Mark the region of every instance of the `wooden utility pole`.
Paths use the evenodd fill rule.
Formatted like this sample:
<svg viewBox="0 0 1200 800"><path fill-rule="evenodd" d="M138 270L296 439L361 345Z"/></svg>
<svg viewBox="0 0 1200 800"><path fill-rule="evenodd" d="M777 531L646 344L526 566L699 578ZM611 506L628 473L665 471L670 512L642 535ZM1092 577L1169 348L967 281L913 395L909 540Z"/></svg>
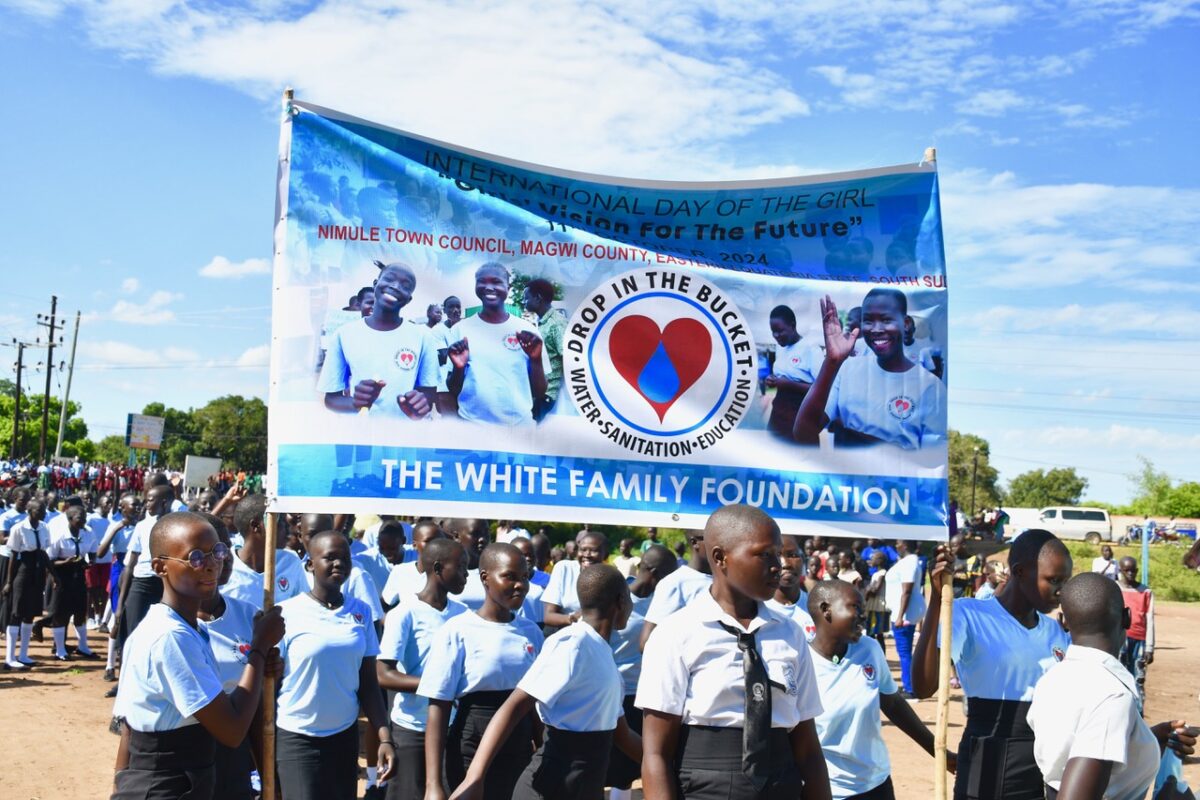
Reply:
<svg viewBox="0 0 1200 800"><path fill-rule="evenodd" d="M56 321L57 297L52 295L51 302L51 310L49 316L38 314L38 324L47 327L49 331L46 364L46 375L42 406L42 420L39 449L39 463L45 464L47 444L49 403L53 362L54 347L59 326Z"/></svg>

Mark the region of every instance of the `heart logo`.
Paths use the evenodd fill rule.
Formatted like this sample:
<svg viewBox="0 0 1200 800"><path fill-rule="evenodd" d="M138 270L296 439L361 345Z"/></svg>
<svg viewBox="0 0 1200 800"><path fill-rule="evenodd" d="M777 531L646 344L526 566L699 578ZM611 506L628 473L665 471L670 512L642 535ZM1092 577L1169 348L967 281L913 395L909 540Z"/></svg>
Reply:
<svg viewBox="0 0 1200 800"><path fill-rule="evenodd" d="M862 666L862 671L864 675L868 681L874 681L875 677L875 670L873 666L868 664Z"/></svg>
<svg viewBox="0 0 1200 800"><path fill-rule="evenodd" d="M243 656L247 656L251 649L251 645L246 642L240 642L236 648L238 653Z"/></svg>
<svg viewBox="0 0 1200 800"><path fill-rule="evenodd" d="M1055 646L1052 650L1053 655L1057 661L1062 662L1065 657L1065 653L1061 647Z"/></svg>
<svg viewBox="0 0 1200 800"><path fill-rule="evenodd" d="M889 413L894 417L901 420L905 420L912 416L915 405L913 400L909 397L901 395L893 398L889 401L888 406Z"/></svg>
<svg viewBox="0 0 1200 800"><path fill-rule="evenodd" d="M639 315L629 315L614 324L609 343L610 356L615 367L624 380L639 393L654 410L661 423L670 408L707 370L712 352L711 336L704 325L695 319L685 318L673 320L663 330L650 318Z"/></svg>
<svg viewBox="0 0 1200 800"><path fill-rule="evenodd" d="M352 615L356 622L361 623L363 622L363 615L355 611Z"/></svg>
<svg viewBox="0 0 1200 800"><path fill-rule="evenodd" d="M278 579L278 583L281 589L287 590L289 586L289 580L285 577L281 577Z"/></svg>
<svg viewBox="0 0 1200 800"><path fill-rule="evenodd" d="M503 342L504 347L513 351L519 350L521 347L519 339L516 333L510 333L504 337Z"/></svg>
<svg viewBox="0 0 1200 800"><path fill-rule="evenodd" d="M396 353L395 360L398 366L404 369L411 369L415 366L416 357L415 353L411 349L405 348Z"/></svg>

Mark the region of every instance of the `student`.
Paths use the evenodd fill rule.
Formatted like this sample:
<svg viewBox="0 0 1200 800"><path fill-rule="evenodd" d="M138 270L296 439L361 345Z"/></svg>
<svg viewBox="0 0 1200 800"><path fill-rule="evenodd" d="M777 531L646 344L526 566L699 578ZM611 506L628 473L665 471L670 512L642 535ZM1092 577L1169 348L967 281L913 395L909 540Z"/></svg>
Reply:
<svg viewBox="0 0 1200 800"><path fill-rule="evenodd" d="M475 274L475 292L482 304L482 310L476 315L461 321L455 327L456 341L449 346L448 355L452 368L447 380L447 392L439 398L443 414L456 413L467 421L513 426L533 423L534 398L544 398L547 386L544 344L531 324L509 313L505 308L510 278L507 267L491 261L479 267Z"/></svg>
<svg viewBox="0 0 1200 800"><path fill-rule="evenodd" d="M530 540L519 536L509 542L521 553L526 562L530 579L528 592L519 613L541 627L545 620L545 607L542 602L545 586L534 583L533 577L539 574L549 578L546 574L539 571L536 566L536 552Z"/></svg>
<svg viewBox="0 0 1200 800"><path fill-rule="evenodd" d="M636 761L641 758L641 738L632 733L622 714L623 681L611 657L609 642L612 633L624 627L632 608L628 586L619 572L609 564L598 563L587 566L579 575L578 592L582 617L550 638L511 694L490 721L464 779L452 797L474 800L495 796L485 792L487 776L497 755L501 754L514 729L524 725L534 707L545 728L544 740L519 778L512 796L524 800L599 800L603 799L610 749L615 744Z"/></svg>
<svg viewBox="0 0 1200 800"><path fill-rule="evenodd" d="M96 544L86 527L87 519L83 506L71 506L62 514L67 523L67 534L50 543L47 553L52 581L54 585L48 610L54 643L54 658L59 661L69 660L65 642L67 621L74 623L77 639L76 653L87 660L99 657L88 647L87 628L88 593L84 571L88 563L95 556Z"/></svg>
<svg viewBox="0 0 1200 800"><path fill-rule="evenodd" d="M243 538L243 546L235 552L231 577L221 590L226 597L233 597L260 609L263 605L266 527L264 521L267 500L264 494L250 494L237 503L234 514L235 527ZM281 546L286 539L287 531L286 524L281 521L276 534L276 585L274 591L274 601L280 603L296 596L306 589L307 579L299 558L291 551Z"/></svg>
<svg viewBox="0 0 1200 800"><path fill-rule="evenodd" d="M687 534L687 541L691 549L691 556L688 564L680 566L658 584L651 602L647 610L640 643L643 650L655 627L673 613L687 605L691 599L709 589L712 583L711 569L705 547L705 530L689 530Z"/></svg>
<svg viewBox="0 0 1200 800"><path fill-rule="evenodd" d="M1120 570L1111 546L1105 544L1101 549L1101 555L1093 560L1091 571L1105 576L1113 580L1117 580Z"/></svg>
<svg viewBox="0 0 1200 800"><path fill-rule="evenodd" d="M425 587L427 579L424 570L421 554L429 542L437 539L448 538L436 522L425 520L413 526L413 543L419 559L393 566L381 593L382 602L389 607L397 604L400 597L418 593Z"/></svg>
<svg viewBox="0 0 1200 800"><path fill-rule="evenodd" d="M85 567L85 581L88 598L88 616L90 624L101 632L106 632L107 628L101 629L103 615L108 598L107 588L111 572L112 552L107 548L104 554L99 553L99 543L103 541L111 522L109 517L112 510L112 495L105 494L100 496L97 507L88 513L86 523L89 535L96 547L95 558Z"/></svg>
<svg viewBox="0 0 1200 800"><path fill-rule="evenodd" d="M1168 746L1181 757L1193 753L1197 737L1183 721L1163 722L1151 728L1142 720L1136 684L1116 657L1124 646L1129 616L1118 587L1099 573L1083 573L1072 578L1062 590L1062 610L1072 640L1062 661L1051 666L1035 687L1027 719L1035 738L1033 753L1046 785L1045 796L1051 800L1142 800L1153 785L1163 750Z"/></svg>
<svg viewBox="0 0 1200 800"><path fill-rule="evenodd" d="M437 350L424 326L404 321L400 311L411 301L417 280L409 267L401 263L377 264L381 272L374 286L374 302L370 314L340 327L330 336L329 347L317 384L317 390L323 393L326 409L351 414L367 408L371 414L419 419L430 414L438 381Z"/></svg>
<svg viewBox="0 0 1200 800"><path fill-rule="evenodd" d="M447 621L467 611L466 606L447 596L461 591L467 576L465 551L458 542L442 537L431 541L422 549L422 561L427 582L419 593L404 595L386 617L377 665L378 682L382 688L396 692L391 714L391 728L396 750L395 776L387 784L387 800L424 800L426 784L425 761L425 735L429 701L416 693L436 635Z"/></svg>
<svg viewBox="0 0 1200 800"><path fill-rule="evenodd" d="M312 589L279 604L288 629L279 644L284 667L278 695L276 756L282 795L290 800L356 800L359 742L357 721L360 705L366 713L368 724L379 732L379 781L386 781L393 772L394 747L381 694L377 683L375 658L380 650L369 607L342 592L352 566L348 541L340 531L327 530L313 534L308 543L309 560L305 568L314 575Z"/></svg>
<svg viewBox="0 0 1200 800"><path fill-rule="evenodd" d="M10 505L0 515L0 588L5 585L9 567L11 552L8 540L11 529L26 518L26 508L31 496L29 490L15 487L9 491L7 498ZM11 594L0 592L0 627L7 633L10 624ZM8 670L8 661L4 661L2 669Z"/></svg>
<svg viewBox="0 0 1200 800"><path fill-rule="evenodd" d="M159 518L168 512L174 495L170 485L158 484L149 489L146 496L145 517L136 523L127 547L125 565L121 579L116 641L118 651L124 650L124 645L150 607L161 600L163 589L162 582L148 558L142 558L143 553L149 553L149 536Z"/></svg>
<svg viewBox="0 0 1200 800"><path fill-rule="evenodd" d="M926 611L926 603L922 588L922 572L914 541L899 540L895 545L900 559L887 571L885 578L885 599L890 614L894 642L901 670L902 686L905 694L913 695L912 666L913 645L916 628Z"/></svg>
<svg viewBox="0 0 1200 800"><path fill-rule="evenodd" d="M903 345L904 330L913 323L907 312L907 298L901 290L880 287L869 290L862 304L862 328L844 332L834 302L828 296L820 303L825 339L825 357L795 419L793 434L798 443L819 444L819 433L827 427L834 429L836 445L888 443L910 450L944 443L946 435L946 389L941 380L906 357ZM850 358L860 333L874 357Z"/></svg>
<svg viewBox="0 0 1200 800"><path fill-rule="evenodd" d="M803 343L800 335L796 329L796 317L791 308L785 305L778 305L771 311L769 321L771 333L777 345L772 373L765 380L766 386L776 389L767 425L768 431L791 440L793 427L802 402L814 380L812 357L809 346Z"/></svg>
<svg viewBox="0 0 1200 800"><path fill-rule="evenodd" d="M445 624L436 635L416 693L430 700L425 737L426 800L444 800L446 795L442 772L444 763L445 779L452 787L461 784L476 753L485 728L534 661L543 644L543 635L537 625L514 612L520 609L528 589L527 566L519 551L511 545L497 543L487 546L480 561L480 572L486 600L478 611L460 614ZM484 781L485 798L510 798L517 781L532 755L533 721L528 715L516 724ZM447 732L454 703L454 719Z"/></svg>
<svg viewBox="0 0 1200 800"><path fill-rule="evenodd" d="M934 754L934 736L899 693L883 650L874 639L862 636L866 605L859 590L847 582L827 580L819 583L809 595L809 609L817 630L809 644L816 682L825 711L816 718L816 726L828 770L832 797L838 800L895 800L889 755L882 733L880 712L930 755ZM954 772L955 755L948 752L948 771Z"/></svg>
<svg viewBox="0 0 1200 800"><path fill-rule="evenodd" d="M633 608L624 628L613 632L609 640L613 651L613 657L624 684L623 716L630 729L640 736L642 729L642 712L634 704L642 665L641 636L646 614L658 585L678 568L677 562L669 550L661 545L654 545L642 553L636 576L629 587ZM634 760L614 746L611 750L606 785L613 787L608 800L630 800L632 782L640 777L640 760Z"/></svg>
<svg viewBox="0 0 1200 800"><path fill-rule="evenodd" d="M1139 582L1137 561L1131 557L1123 557L1119 563L1120 574L1117 581L1124 605L1129 610L1130 620L1124 644L1118 658L1137 682L1140 700L1144 703L1145 693L1146 668L1153 663L1155 643L1155 605L1153 593L1149 587Z"/></svg>
<svg viewBox="0 0 1200 800"><path fill-rule="evenodd" d="M341 587L342 594L357 600L369 609L371 622L381 625L384 617L379 591L370 575L356 563L352 556L350 572ZM312 537L321 532L334 530L334 521L332 515L324 514L303 514L298 528L300 545L304 550L304 562L306 566L309 560L308 547ZM308 590L312 588L314 583L314 572L306 568L303 573ZM335 531L340 535L345 536L341 531Z"/></svg>
<svg viewBox="0 0 1200 800"><path fill-rule="evenodd" d="M640 561L639 556L633 555L632 550L634 544L634 540L630 538L624 538L620 541L619 550L619 555L613 559L614 566L628 579L633 579L638 573L638 568Z"/></svg>
<svg viewBox="0 0 1200 800"><path fill-rule="evenodd" d="M1004 564L993 561L987 561L984 567L984 583L975 594L976 599L984 600L993 597L1001 588L1008 579L1007 569Z"/></svg>
<svg viewBox="0 0 1200 800"><path fill-rule="evenodd" d="M659 533L657 527L649 527L647 530L647 538L640 544L640 552L644 553L651 547L660 544L658 537Z"/></svg>
<svg viewBox="0 0 1200 800"><path fill-rule="evenodd" d="M954 602L951 654L967 703L967 720L958 750L959 760L954 791L955 800L1023 800L1043 797L1043 779L1033 758L1033 735L1026 720L1035 685L1048 669L1063 658L1071 640L1058 621L1048 616L1059 605L1061 589L1072 574L1072 558L1063 543L1046 530L1028 530L1013 542L1008 556L1011 579L992 599L963 598ZM938 686L938 627L942 591L949 591L953 556L944 545L938 549L931 575L931 595L914 655L912 673L915 694L922 698L933 696Z"/></svg>
<svg viewBox="0 0 1200 800"><path fill-rule="evenodd" d="M803 797L807 800L829 800L829 781L814 720L822 711L807 645L799 626L763 605L772 596L779 581L781 539L777 523L758 508L736 505L723 507L711 515L703 532L713 575L712 587L662 622L646 644L636 702L644 713L642 783L647 800L769 799Z"/></svg>
<svg viewBox="0 0 1200 800"><path fill-rule="evenodd" d="M537 332L543 343L546 355L546 390L540 398L535 396L535 418L540 419L552 410L558 398L563 377L563 335L567 326L567 317L562 313L552 308L555 291L554 287L547 279L537 278L527 284L522 297L522 307L536 318Z"/></svg>
<svg viewBox="0 0 1200 800"><path fill-rule="evenodd" d="M854 555L850 550L842 550L837 555L838 572L837 576L839 580L846 582L852 585L857 589L861 589L863 582L863 575L856 569Z"/></svg>
<svg viewBox="0 0 1200 800"><path fill-rule="evenodd" d="M815 633L815 624L808 610L808 595L803 584L803 572L805 561L799 537L792 535L783 535L781 539L780 561L781 565L778 586L773 596L765 602L767 607L785 616L792 618L804 631L806 639L810 641Z"/></svg>
<svg viewBox="0 0 1200 800"><path fill-rule="evenodd" d="M375 586L381 589L385 586L393 570L408 560L405 545L407 540L403 525L398 521L392 521L381 526L377 536L375 545L352 557L353 563L371 578Z"/></svg>
<svg viewBox="0 0 1200 800"><path fill-rule="evenodd" d="M116 764L113 800L160 797L214 798L214 750L216 742L236 748L245 738L260 704L263 673L279 668L271 650L285 631L279 609L271 609L255 622L245 665L237 686L226 694L210 644L196 620L201 603L215 594L222 563L231 556L210 524L198 515L184 512L165 515L154 525L144 553L164 585L162 602L153 605L126 644L114 716L124 719L124 730Z"/></svg>
<svg viewBox="0 0 1200 800"><path fill-rule="evenodd" d="M463 591L454 598L475 612L482 607L486 598L486 591L483 585L480 572L480 562L483 550L489 545L489 526L486 520L474 519L464 520L456 519L445 521L446 529L450 536L461 543L465 549L468 561L468 576Z"/></svg>
<svg viewBox="0 0 1200 800"><path fill-rule="evenodd" d="M885 583L887 571L886 565L887 559L885 554L877 550L871 554L870 565L872 572L864 592L867 615L867 632L883 649L885 645L885 635L890 629L890 616L885 597Z"/></svg>
<svg viewBox="0 0 1200 800"><path fill-rule="evenodd" d="M563 628L579 620L581 607L576 589L576 584L583 568L606 561L609 551L608 539L602 533L584 530L577 539L577 560L565 562L551 574L549 583L542 595L545 625L550 628Z"/></svg>
<svg viewBox="0 0 1200 800"><path fill-rule="evenodd" d="M202 599L197 614L199 629L206 633L223 691L229 696L234 692L249 661L255 621L258 610L250 604L216 591ZM223 800L252 800L251 773L255 763L262 765L260 726L256 724L238 746L230 747L217 742L214 756L214 797ZM227 548L231 547L228 531L220 519L208 513L199 513L215 529L219 541ZM226 583L232 573L233 557L231 549L230 556L221 562L217 583L218 589Z"/></svg>
<svg viewBox="0 0 1200 800"><path fill-rule="evenodd" d="M2 590L9 601L9 618L6 633L6 647L5 662L9 669L24 670L35 664L28 656L28 647L34 621L42 612L48 548L50 544L49 531L43 522L44 508L38 500L29 500L25 506L25 518L9 529L8 544L11 553ZM21 652L15 653L15 645L19 635Z"/></svg>

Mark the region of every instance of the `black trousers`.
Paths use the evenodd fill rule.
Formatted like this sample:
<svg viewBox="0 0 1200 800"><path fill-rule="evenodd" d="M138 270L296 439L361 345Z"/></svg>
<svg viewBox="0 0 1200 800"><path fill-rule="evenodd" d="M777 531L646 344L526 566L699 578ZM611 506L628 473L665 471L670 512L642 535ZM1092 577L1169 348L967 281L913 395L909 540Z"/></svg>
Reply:
<svg viewBox="0 0 1200 800"><path fill-rule="evenodd" d="M250 779L253 763L249 742L247 738L238 748L230 748L218 743L216 744L214 764L214 797L218 800L252 800L253 794Z"/></svg>
<svg viewBox="0 0 1200 800"><path fill-rule="evenodd" d="M343 731L326 737L314 737L278 729L276 739L276 760L279 785L286 800L356 800L358 772L358 730L357 721Z"/></svg>
<svg viewBox="0 0 1200 800"><path fill-rule="evenodd" d="M386 783L386 800L423 800L425 793L425 782L426 776L424 752L424 733L413 731L399 726L391 724L392 738L395 744L396 765L394 775Z"/></svg>
<svg viewBox="0 0 1200 800"><path fill-rule="evenodd" d="M447 738L445 762L446 778L451 791L462 783L488 723L511 692L507 691L470 693L459 698L457 712ZM515 726L509 737L497 754L484 780L484 800L509 800L519 778L532 757L532 720L527 717Z"/></svg>
<svg viewBox="0 0 1200 800"><path fill-rule="evenodd" d="M865 792L851 796L845 800L895 800L894 787L890 775L883 783Z"/></svg>
<svg viewBox="0 0 1200 800"><path fill-rule="evenodd" d="M958 751L958 765L954 788L954 800L1044 800L1044 781L1034 757L1034 735L1026 720L1030 702L1004 701L972 697L968 701L967 721Z"/></svg>
<svg viewBox="0 0 1200 800"><path fill-rule="evenodd" d="M606 785L620 789L629 789L633 781L640 777L641 767L640 762L635 762L614 746L610 752L609 763L606 780ZM625 695L623 703L624 715L627 723L631 730L640 736L642 732L642 712L634 705L635 695Z"/></svg>
<svg viewBox="0 0 1200 800"><path fill-rule="evenodd" d="M146 578L133 577L121 613L117 640L118 652L122 651L128 638L144 618L151 605L161 601L163 592L162 580L156 576Z"/></svg>
<svg viewBox="0 0 1200 800"><path fill-rule="evenodd" d="M197 724L167 732L145 733L130 730L129 739L129 763L127 768L117 773L112 800L214 800L214 771L215 739L201 725Z"/></svg>
<svg viewBox="0 0 1200 800"><path fill-rule="evenodd" d="M742 729L701 726L685 726L681 728L677 774L679 796L684 800L793 800L801 796L803 776L796 762L786 730L772 727L770 737L770 762L772 766L770 778L764 790L758 791L742 770Z"/></svg>
<svg viewBox="0 0 1200 800"><path fill-rule="evenodd" d="M512 796L514 800L558 800L565 797L574 800L604 800L605 781L614 731L584 732L573 732L547 727L545 740L519 778Z"/></svg>

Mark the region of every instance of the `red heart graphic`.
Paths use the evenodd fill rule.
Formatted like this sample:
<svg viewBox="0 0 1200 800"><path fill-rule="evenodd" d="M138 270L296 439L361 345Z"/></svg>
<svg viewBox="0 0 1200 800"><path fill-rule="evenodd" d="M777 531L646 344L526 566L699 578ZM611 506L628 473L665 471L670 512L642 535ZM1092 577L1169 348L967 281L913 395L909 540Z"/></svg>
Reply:
<svg viewBox="0 0 1200 800"><path fill-rule="evenodd" d="M619 374L638 392L655 411L661 422L672 405L702 376L709 366L712 349L711 337L706 327L697 320L689 318L674 319L663 330L652 320L642 315L631 315L621 319L614 325L609 342L610 357ZM651 398L644 390L642 383L644 370L661 345L666 354L677 380L677 389L668 397Z"/></svg>
<svg viewBox="0 0 1200 800"><path fill-rule="evenodd" d="M904 411L908 410L910 405L907 401L901 400L897 402L897 406L899 410Z"/></svg>
<svg viewBox="0 0 1200 800"><path fill-rule="evenodd" d="M409 363L413 361L414 357L411 353L406 352L401 354L401 361L405 363Z"/></svg>

